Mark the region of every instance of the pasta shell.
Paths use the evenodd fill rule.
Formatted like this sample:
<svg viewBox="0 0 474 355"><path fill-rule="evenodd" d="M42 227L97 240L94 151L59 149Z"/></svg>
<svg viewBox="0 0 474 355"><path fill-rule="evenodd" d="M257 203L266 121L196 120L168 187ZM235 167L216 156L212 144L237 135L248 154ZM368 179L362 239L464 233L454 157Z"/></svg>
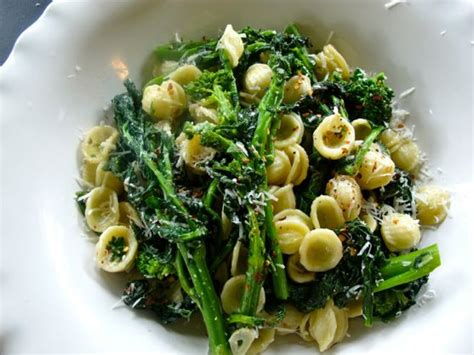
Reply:
<svg viewBox="0 0 474 355"><path fill-rule="evenodd" d="M123 184L121 180L114 175L109 171L104 170L106 163L107 162L103 161L98 164L96 171L95 182L95 186L104 186L109 188L115 191L119 196L123 191Z"/></svg>
<svg viewBox="0 0 474 355"><path fill-rule="evenodd" d="M355 137L356 140L362 140L362 141L369 135L372 130L372 127L369 121L365 119L356 119L351 122L352 126L354 127Z"/></svg>
<svg viewBox="0 0 474 355"><path fill-rule="evenodd" d="M289 276L294 282L299 283L305 283L310 282L315 280L315 273L307 270L304 267L300 262L300 257L299 253L295 253L288 258L287 265L286 269Z"/></svg>
<svg viewBox="0 0 474 355"><path fill-rule="evenodd" d="M421 238L418 222L408 215L397 213L393 213L384 217L384 218L381 224L381 234L388 249L393 252L397 252L410 249L416 246L419 242Z"/></svg>
<svg viewBox="0 0 474 355"><path fill-rule="evenodd" d="M247 353L247 355L256 355L261 353L265 351L272 342L274 341L275 337L275 329L273 328L266 328L262 329L258 329L258 336L252 343Z"/></svg>
<svg viewBox="0 0 474 355"><path fill-rule="evenodd" d="M307 233L301 242L299 249L300 258L300 262L308 271L321 272L327 271L335 267L342 258L343 248L342 243L335 233L332 230L320 228Z"/></svg>
<svg viewBox="0 0 474 355"><path fill-rule="evenodd" d="M310 79L307 75L299 74L290 78L285 85L284 90L284 97L283 101L286 103L294 103L298 101L305 96L312 96L312 88Z"/></svg>
<svg viewBox="0 0 474 355"><path fill-rule="evenodd" d="M310 313L309 324L309 331L313 339L318 343L320 351L322 352L328 349L332 344L335 338L337 329L337 321L331 299L325 306L324 308L318 309Z"/></svg>
<svg viewBox="0 0 474 355"><path fill-rule="evenodd" d="M128 202L120 202L119 205L119 213L120 215L119 220L119 224L127 226L131 226L134 224L142 229L144 226L137 212L133 206Z"/></svg>
<svg viewBox="0 0 474 355"><path fill-rule="evenodd" d="M345 59L336 49L333 45L329 44L324 46L322 51L316 55L316 73L318 80L323 80L328 75L334 72L339 72L344 80L348 80L350 76L350 70L348 65Z"/></svg>
<svg viewBox="0 0 474 355"><path fill-rule="evenodd" d="M333 197L323 195L316 198L313 202L311 206L311 210L310 214L311 220L315 228L324 228L335 229L341 226L344 222L344 217L342 211L337 202Z"/></svg>
<svg viewBox="0 0 474 355"><path fill-rule="evenodd" d="M346 118L344 118L337 113L336 114L325 117L315 130L313 134L313 144L315 149L325 158L333 160L338 160L350 154L355 142L355 132L353 127Z"/></svg>
<svg viewBox="0 0 474 355"><path fill-rule="evenodd" d="M363 161L355 178L361 189L366 190L372 190L387 185L391 181L395 171L395 165L389 156L383 153L379 145L374 143L364 157Z"/></svg>
<svg viewBox="0 0 474 355"><path fill-rule="evenodd" d="M274 223L277 235L278 240L282 253L287 254L293 254L297 252L300 246L301 242L305 236L309 231L309 229L306 224L300 221L296 220L284 220L278 221Z"/></svg>
<svg viewBox="0 0 474 355"><path fill-rule="evenodd" d="M286 179L286 184L292 183L296 186L302 183L306 179L309 165L309 159L307 154L303 147L297 144L293 145L285 148L285 152L289 159L291 164L291 168Z"/></svg>
<svg viewBox="0 0 474 355"><path fill-rule="evenodd" d="M184 133L181 133L176 140L176 143L179 149L180 154L187 167L194 173L200 175L205 174L205 170L202 165L213 159L216 153L215 149L205 146L201 145L201 135L195 135L189 140Z"/></svg>
<svg viewBox="0 0 474 355"><path fill-rule="evenodd" d="M293 190L293 184L289 184L282 187L273 186L268 190L272 196L271 202L274 214L276 214L283 210L288 209L294 209L296 206L296 199Z"/></svg>
<svg viewBox="0 0 474 355"><path fill-rule="evenodd" d="M290 172L291 168L291 164L290 160L284 151L278 150L280 149L275 149L275 157L273 163L267 167L266 173L267 177L268 183L272 185L283 185L285 182Z"/></svg>
<svg viewBox="0 0 474 355"><path fill-rule="evenodd" d="M144 111L157 120L173 120L180 116L185 110L187 102L186 95L181 85L173 80L167 80L159 85L150 85L144 88L142 103L142 107Z"/></svg>
<svg viewBox="0 0 474 355"><path fill-rule="evenodd" d="M237 241L234 247L231 260L231 268L230 270L231 276L235 276L245 274L247 267L247 261L248 253L247 248L243 245L241 241Z"/></svg>
<svg viewBox="0 0 474 355"><path fill-rule="evenodd" d="M117 224L119 220L119 208L117 194L112 190L106 187L97 187L90 192L86 202L85 215L86 222L90 229L97 232L102 232L109 227Z"/></svg>
<svg viewBox="0 0 474 355"><path fill-rule="evenodd" d="M96 261L98 266L102 269L108 272L121 272L129 270L132 266L136 255L138 244L132 230L124 226L110 226L102 233L96 246Z"/></svg>
<svg viewBox="0 0 474 355"><path fill-rule="evenodd" d="M240 305L246 284L245 275L239 275L231 278L225 283L223 289L221 293L221 301L222 307L225 313L230 314L238 312L240 308ZM263 309L265 302L265 292L262 286L260 293L257 309L257 313Z"/></svg>
<svg viewBox="0 0 474 355"><path fill-rule="evenodd" d="M179 67L169 74L169 79L173 80L174 81L181 85L186 85L193 81L197 80L201 75L202 73L195 65L187 64L186 64Z"/></svg>
<svg viewBox="0 0 474 355"><path fill-rule="evenodd" d="M226 27L224 32L218 43L217 48L223 48L224 52L232 67L234 68L238 65L240 57L241 57L244 51L244 44L240 35L233 28L229 23Z"/></svg>
<svg viewBox="0 0 474 355"><path fill-rule="evenodd" d="M245 91L251 95L254 95L260 98L263 96L270 85L273 74L272 69L266 64L259 63L255 63L248 68L244 76L243 86Z"/></svg>
<svg viewBox="0 0 474 355"><path fill-rule="evenodd" d="M275 215L274 216L273 221L275 222L285 220L294 220L302 222L310 229L314 228L310 218L310 217L300 210L296 209L284 209L284 210Z"/></svg>
<svg viewBox="0 0 474 355"><path fill-rule="evenodd" d="M288 304L284 307L286 307L286 312L284 318L281 320L276 328L277 333L280 335L286 335L296 333L304 316L304 314L298 311L294 306Z"/></svg>
<svg viewBox="0 0 474 355"><path fill-rule="evenodd" d="M334 198L340 207L346 221L351 221L358 217L360 213L362 204L362 194L359 186L355 180L351 176L343 175L339 175L329 180L326 186L326 193Z"/></svg>
<svg viewBox="0 0 474 355"><path fill-rule="evenodd" d="M94 127L87 132L82 142L81 147L84 158L89 162L97 164L107 159L111 151L115 149L116 143L119 137L118 131L114 127L105 125L104 125Z"/></svg>
<svg viewBox="0 0 474 355"><path fill-rule="evenodd" d="M433 185L426 185L419 188L416 192L415 198L416 202L417 217L422 225L435 225L441 223L446 217L448 213L450 205L450 195L448 191L444 190L437 186Z"/></svg>
<svg viewBox="0 0 474 355"><path fill-rule="evenodd" d="M229 339L229 344L233 355L246 355L251 346L254 341L258 336L258 333L256 329L244 328L239 328L233 332Z"/></svg>
<svg viewBox="0 0 474 355"><path fill-rule="evenodd" d="M277 131L275 137L275 142L274 144L276 148L281 149L296 144L300 144L302 140L304 132L304 126L301 117L295 113L291 112L292 113L282 115L280 123L280 126Z"/></svg>

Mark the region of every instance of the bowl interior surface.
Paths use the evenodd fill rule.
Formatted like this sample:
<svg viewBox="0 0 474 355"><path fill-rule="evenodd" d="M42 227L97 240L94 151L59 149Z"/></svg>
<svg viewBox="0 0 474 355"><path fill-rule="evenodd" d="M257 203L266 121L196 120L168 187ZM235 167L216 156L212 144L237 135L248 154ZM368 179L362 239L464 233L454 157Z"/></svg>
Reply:
<svg viewBox="0 0 474 355"><path fill-rule="evenodd" d="M433 274L427 289L434 290L437 297L419 307L415 307L390 325L378 324L366 330L358 319L350 322L349 337L335 348L336 352L423 351L467 352L471 350L472 319L472 222L469 204L472 197L472 94L473 12L469 2L441 2L411 1L387 10L383 1L261 1L211 1L63 2L53 3L41 19L20 38L11 57L0 71L1 143L1 243L2 352L117 352L206 353L207 342L199 322L164 327L148 314L130 311L124 307L112 308L119 301L124 282L123 277L98 272L93 261L94 245L86 240L81 218L73 200L80 163L79 136L89 128L108 118L104 111L113 96L123 90L121 79L126 73L140 85L149 78L155 45L172 40L176 32L185 39L198 39L203 36L217 36L229 22L236 28L251 26L282 30L287 23L296 22L311 39L315 49L322 47L333 30L332 43L341 51L352 67L359 66L371 72L384 71L397 95L413 86L417 90L400 101L400 106L411 112L410 124L416 125L415 134L422 149L428 155L435 182L447 187L453 195L451 216L438 230L425 232L423 244L439 243L443 266ZM270 353L314 353L315 345L303 344L296 336L280 337L270 349Z"/></svg>

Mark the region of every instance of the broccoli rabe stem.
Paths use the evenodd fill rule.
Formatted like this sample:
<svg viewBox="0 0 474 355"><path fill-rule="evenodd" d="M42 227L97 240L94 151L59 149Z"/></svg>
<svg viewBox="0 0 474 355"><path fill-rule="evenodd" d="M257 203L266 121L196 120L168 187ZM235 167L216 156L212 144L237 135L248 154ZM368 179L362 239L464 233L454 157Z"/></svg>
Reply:
<svg viewBox="0 0 474 355"><path fill-rule="evenodd" d="M385 128L382 126L378 126L373 128L369 134L365 139L355 156L353 161L348 164L344 165L340 170L341 173L353 176L357 173L359 169L363 162L365 156L370 149L372 144L378 136Z"/></svg>
<svg viewBox="0 0 474 355"><path fill-rule="evenodd" d="M240 307L240 313L251 316L256 314L261 289L265 276L265 268L264 257L265 253L264 232L260 231L259 225L256 214L251 207L248 207L248 221L250 226L248 234L249 246L248 267L246 273L246 284Z"/></svg>
<svg viewBox="0 0 474 355"><path fill-rule="evenodd" d="M203 241L199 240L190 246L184 242L178 242L177 247L186 266L193 285L193 288L185 282L183 272L179 272L180 280L183 281L183 290L191 293L188 295L196 301L200 309L205 323L209 338L211 354L230 354L222 312L219 301L212 282L208 269L205 255L206 251L205 245ZM160 165L158 166L147 151L143 150L142 146L135 136L134 138L127 130L120 127L122 136L127 144L144 163L149 170L153 173L157 180L163 193L168 201L185 216L187 221L193 221L184 205L177 195L172 182L172 168L168 150L164 141L161 147ZM201 236L206 229L202 227ZM162 136L163 140L166 140L167 136ZM179 271L179 259L177 265Z"/></svg>
<svg viewBox="0 0 474 355"><path fill-rule="evenodd" d="M429 274L441 264L440 255L437 244L432 245L410 253L391 258L389 258L387 264L381 269L381 273L383 280L375 287L374 292L378 292L411 282Z"/></svg>
<svg viewBox="0 0 474 355"><path fill-rule="evenodd" d="M306 70L305 74L309 76L312 82L317 82L316 77L314 71L314 63L311 62L307 48L299 46L293 49L293 51L297 57L301 60ZM297 36L301 36L298 29L295 24L290 24L285 28L284 33L291 34Z"/></svg>
<svg viewBox="0 0 474 355"><path fill-rule="evenodd" d="M270 129L278 118L276 110L281 104L283 97L283 89L285 78L285 71L279 67L279 61L277 57L272 56L269 61L274 73L270 87L265 95L259 105L259 115L255 132L252 140L252 144L255 148L258 155L262 157L273 153L268 151L268 147L273 145L268 145L268 141L272 139ZM278 266L283 265L283 259L280 247L277 238L273 223L273 215L271 205L268 200L264 210L265 214L264 224L266 234L269 238L270 254L273 263L276 267L272 271L272 278L274 293L280 299L286 299L288 296L288 289L286 275L284 270ZM252 275L247 272L247 284L251 283L253 278L258 275ZM261 188L265 191L268 191L268 186L265 178L264 184ZM263 266L264 258L262 257L261 262ZM248 292L258 292L254 289ZM266 176L264 170L262 175ZM253 248L251 243L250 248Z"/></svg>
<svg viewBox="0 0 474 355"><path fill-rule="evenodd" d="M193 292L197 295L198 301L198 306L201 311L206 327L208 333L210 348L212 354L230 354L221 306L213 285L212 280L207 267L206 256L206 250L204 242L199 241L196 246L192 251L192 257L188 257L184 259L186 265L194 286ZM178 243L178 248L182 256L187 255L191 251L182 243Z"/></svg>

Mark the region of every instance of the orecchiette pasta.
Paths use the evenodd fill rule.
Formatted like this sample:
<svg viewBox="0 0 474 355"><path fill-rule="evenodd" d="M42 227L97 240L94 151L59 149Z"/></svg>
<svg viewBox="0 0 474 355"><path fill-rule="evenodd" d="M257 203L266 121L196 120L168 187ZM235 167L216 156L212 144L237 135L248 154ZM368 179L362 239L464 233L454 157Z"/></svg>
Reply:
<svg viewBox="0 0 474 355"><path fill-rule="evenodd" d="M240 57L241 57L244 51L244 44L240 35L233 29L232 25L227 25L223 34L218 43L218 47L223 49L232 67L236 67L238 65Z"/></svg>
<svg viewBox="0 0 474 355"><path fill-rule="evenodd" d="M274 215L274 219L273 217L274 222L284 220L296 220L304 223L310 229L314 228L311 220L310 217L300 210L296 209L285 209L278 213L278 214Z"/></svg>
<svg viewBox="0 0 474 355"><path fill-rule="evenodd" d="M373 234L377 227L377 222L373 216L371 214L367 213L363 212L365 213L361 213L360 218L367 226L370 231L370 233L371 231Z"/></svg>
<svg viewBox="0 0 474 355"><path fill-rule="evenodd" d="M313 202L311 206L311 210L310 214L311 220L315 228L323 228L336 229L344 223L344 217L342 211L337 202L333 197L323 195L316 198Z"/></svg>
<svg viewBox="0 0 474 355"><path fill-rule="evenodd" d="M245 91L249 94L256 96L260 98L263 96L270 85L273 73L271 68L266 64L259 63L255 63L248 68L244 76L243 86Z"/></svg>
<svg viewBox="0 0 474 355"><path fill-rule="evenodd" d="M240 275L245 273L247 269L247 259L248 253L247 248L243 245L241 241L237 241L234 247L231 260L231 268L230 270L231 276L235 276Z"/></svg>
<svg viewBox="0 0 474 355"><path fill-rule="evenodd" d="M340 72L343 79L347 80L350 75L350 70L348 65L346 61L343 56L339 53L333 45L329 44L324 46L322 51L316 55L316 74L318 79L321 80L325 78L325 76L335 71Z"/></svg>
<svg viewBox="0 0 474 355"><path fill-rule="evenodd" d="M286 219L274 222L275 227L281 251L285 254L293 254L297 252L300 246L301 242L305 236L309 231L308 226L303 222L296 219Z"/></svg>
<svg viewBox="0 0 474 355"><path fill-rule="evenodd" d="M121 180L114 175L109 171L104 170L106 163L107 162L103 161L98 164L96 171L95 184L97 186L104 186L109 188L115 191L119 196L123 191L123 184Z"/></svg>
<svg viewBox="0 0 474 355"><path fill-rule="evenodd" d="M291 163L289 158L285 152L279 149L275 149L275 155L273 163L267 167L266 173L267 177L268 183L272 185L283 185L287 178L291 169Z"/></svg>
<svg viewBox="0 0 474 355"><path fill-rule="evenodd" d="M286 307L286 312L284 317L278 324L276 328L277 334L282 335L286 335L296 333L301 322L304 316L304 314L298 311L294 306L288 304L284 306Z"/></svg>
<svg viewBox="0 0 474 355"><path fill-rule="evenodd" d="M245 275L239 275L228 279L224 285L223 289L221 293L221 301L223 309L227 314L231 314L239 311L241 301L245 287ZM265 302L265 294L263 286L260 291L259 299L257 309L257 313L262 310Z"/></svg>
<svg viewBox="0 0 474 355"><path fill-rule="evenodd" d="M380 140L385 146L389 151L391 153L392 153L399 149L402 144L403 144L403 140L399 134L393 130L389 128L385 130L378 136Z"/></svg>
<svg viewBox="0 0 474 355"><path fill-rule="evenodd" d="M387 185L392 179L395 169L395 165L389 156L383 153L379 145L374 143L364 157L363 161L356 176L356 180L362 190L372 190Z"/></svg>
<svg viewBox="0 0 474 355"><path fill-rule="evenodd" d="M355 139L358 140L363 140L369 135L372 130L372 129L371 125L369 121L365 119L356 119L351 122L352 125L354 129L355 135Z"/></svg>
<svg viewBox="0 0 474 355"><path fill-rule="evenodd" d="M364 299L360 298L359 299L355 299L349 300L346 306L349 318L355 318L363 315L363 300Z"/></svg>
<svg viewBox="0 0 474 355"><path fill-rule="evenodd" d="M97 187L90 191L86 202L85 215L86 222L90 229L97 232L102 232L109 227L118 223L120 214L119 213L119 206L116 192L106 187Z"/></svg>
<svg viewBox="0 0 474 355"><path fill-rule="evenodd" d="M417 190L415 195L416 205L417 217L422 225L434 225L442 222L446 218L450 204L450 195L448 191L444 190L437 186L433 185L426 185L421 187Z"/></svg>
<svg viewBox="0 0 474 355"><path fill-rule="evenodd" d="M298 74L290 78L286 83L284 89L284 99L283 99L285 103L294 103L298 101L305 96L312 96L312 88L310 78L302 74Z"/></svg>
<svg viewBox="0 0 474 355"><path fill-rule="evenodd" d="M84 157L88 162L97 164L107 159L111 151L115 149L115 145L118 139L119 135L117 130L113 127L105 125L101 125L93 128L87 132L83 140L81 145L82 151Z"/></svg>
<svg viewBox="0 0 474 355"><path fill-rule="evenodd" d="M283 210L288 209L294 209L296 206L296 199L293 190L293 184L288 184L282 187L273 186L268 190L272 196L271 202L274 214L276 214Z"/></svg>
<svg viewBox="0 0 474 355"><path fill-rule="evenodd" d="M142 222L136 211L133 207L129 202L120 202L119 205L119 213L120 215L119 220L119 224L125 225L126 226L130 226L133 224L137 225L139 227L144 227Z"/></svg>
<svg viewBox="0 0 474 355"><path fill-rule="evenodd" d="M252 343L247 353L247 355L256 355L261 353L267 349L270 344L274 341L275 335L275 329L273 328L264 328L258 330L258 336Z"/></svg>
<svg viewBox="0 0 474 355"><path fill-rule="evenodd" d="M332 299L326 303L324 308L314 310L310 315L309 322L309 331L314 340L317 342L320 350L322 352L326 350L330 347L334 340L336 335L337 327L337 322L335 313L332 304Z"/></svg>
<svg viewBox="0 0 474 355"><path fill-rule="evenodd" d="M291 168L286 179L286 184L292 183L296 186L302 183L307 176L307 173L309 165L309 159L307 154L303 147L297 144L295 144L285 148L284 150L289 159L291 164Z"/></svg>
<svg viewBox="0 0 474 355"><path fill-rule="evenodd" d="M230 220L223 210L221 212L221 220L222 232L222 236L223 240L227 240L230 234L232 228L232 224Z"/></svg>
<svg viewBox="0 0 474 355"><path fill-rule="evenodd" d="M324 158L335 160L340 159L348 155L351 151L355 141L355 134L354 129L347 119L337 113L330 116L325 117L313 133L313 141L314 147Z"/></svg>
<svg viewBox="0 0 474 355"><path fill-rule="evenodd" d="M143 110L158 120L173 120L180 116L185 110L187 101L185 92L181 85L172 80L167 80L159 85L151 85L146 87L143 93L142 106Z"/></svg>
<svg viewBox="0 0 474 355"><path fill-rule="evenodd" d="M315 273L307 270L301 265L300 261L300 257L298 253L295 253L288 258L286 266L287 273L292 280L297 283L305 283L310 282L315 280Z"/></svg>
<svg viewBox="0 0 474 355"><path fill-rule="evenodd" d="M185 64L185 65L179 67L169 74L169 79L173 80L175 82L181 85L186 85L193 81L197 80L201 75L202 74L200 70L194 65L189 64Z"/></svg>
<svg viewBox="0 0 474 355"><path fill-rule="evenodd" d="M408 172L415 172L420 165L420 161L421 154L418 146L414 141L408 140L402 144L399 148L391 154L391 158L396 166Z"/></svg>
<svg viewBox="0 0 474 355"><path fill-rule="evenodd" d="M302 318L301 319L298 329L298 333L297 334L304 340L308 342L310 342L314 340L311 335L309 331L310 324L309 320L310 320L311 313L307 313L309 314L304 314Z"/></svg>
<svg viewBox="0 0 474 355"><path fill-rule="evenodd" d="M343 250L342 243L335 233L331 229L320 228L312 231L306 234L301 242L299 249L300 258L300 262L308 271L321 272L329 270L333 268L338 264L342 257Z"/></svg>
<svg viewBox="0 0 474 355"><path fill-rule="evenodd" d="M229 339L229 344L231 349L232 355L246 355L255 339L258 337L258 332L256 329L246 328L239 328L233 332Z"/></svg>
<svg viewBox="0 0 474 355"><path fill-rule="evenodd" d="M187 167L195 174L203 174L206 172L202 166L205 162L212 160L216 153L216 151L212 148L201 145L201 139L200 135L195 135L189 140L184 133L181 133L176 140L176 143L179 149L180 154Z"/></svg>
<svg viewBox="0 0 474 355"><path fill-rule="evenodd" d="M92 187L96 186L96 175L98 163L89 161L90 160L84 160L82 167L82 180L87 183L90 187Z"/></svg>
<svg viewBox="0 0 474 355"><path fill-rule="evenodd" d="M385 243L385 244L390 251L397 252L407 250L414 247L419 243L421 236L418 222L408 215L397 213L392 213L385 216L381 224L381 234Z"/></svg>
<svg viewBox="0 0 474 355"><path fill-rule="evenodd" d="M102 269L109 272L120 272L130 270L136 255L138 244L134 234L132 230L124 226L112 226L103 231L96 246L96 261L98 266Z"/></svg>
<svg viewBox="0 0 474 355"><path fill-rule="evenodd" d="M342 211L344 217L347 222L358 217L360 213L362 204L362 194L359 186L355 180L351 177L346 175L339 175L329 180L326 186L326 191L327 195L331 196L335 199Z"/></svg>
<svg viewBox="0 0 474 355"><path fill-rule="evenodd" d="M171 73L176 70L179 66L179 64L177 61L165 60L159 66L159 73L155 73L154 72L155 76L161 75L167 75Z"/></svg>
<svg viewBox="0 0 474 355"><path fill-rule="evenodd" d="M348 311L345 309L341 309L334 305L333 308L336 319L337 326L336 331L333 342L332 342L331 346L337 343L342 341L346 335L348 330Z"/></svg>
<svg viewBox="0 0 474 355"><path fill-rule="evenodd" d="M193 103L189 105L188 109L191 116L195 121L196 122L200 123L201 122L207 122L205 121L215 124L219 124L219 119L217 110L213 108L208 108L200 104L196 103Z"/></svg>
<svg viewBox="0 0 474 355"><path fill-rule="evenodd" d="M302 140L304 132L304 126L300 116L295 113L290 113L282 115L280 125L276 133L275 140L274 144L276 148L281 149L289 146L295 144L300 144Z"/></svg>

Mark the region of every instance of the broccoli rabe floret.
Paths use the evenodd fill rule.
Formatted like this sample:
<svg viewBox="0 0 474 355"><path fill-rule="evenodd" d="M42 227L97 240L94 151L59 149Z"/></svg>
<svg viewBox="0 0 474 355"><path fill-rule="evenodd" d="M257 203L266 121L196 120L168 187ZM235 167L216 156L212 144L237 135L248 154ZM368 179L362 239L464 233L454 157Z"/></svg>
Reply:
<svg viewBox="0 0 474 355"><path fill-rule="evenodd" d="M166 277L170 275L175 273L174 260L174 252L172 248L167 248L164 252L160 252L155 248L144 243L144 246L138 255L136 263L137 270L142 273L144 277L149 278L156 278L161 280Z"/></svg>
<svg viewBox="0 0 474 355"><path fill-rule="evenodd" d="M392 112L391 103L395 93L386 85L386 77L383 72L370 77L361 69L356 68L348 81L344 81L340 75L336 73L334 76L335 81L339 83L344 87L345 93L345 100L346 106L350 119L364 118L376 125L381 125L386 123L390 120Z"/></svg>

